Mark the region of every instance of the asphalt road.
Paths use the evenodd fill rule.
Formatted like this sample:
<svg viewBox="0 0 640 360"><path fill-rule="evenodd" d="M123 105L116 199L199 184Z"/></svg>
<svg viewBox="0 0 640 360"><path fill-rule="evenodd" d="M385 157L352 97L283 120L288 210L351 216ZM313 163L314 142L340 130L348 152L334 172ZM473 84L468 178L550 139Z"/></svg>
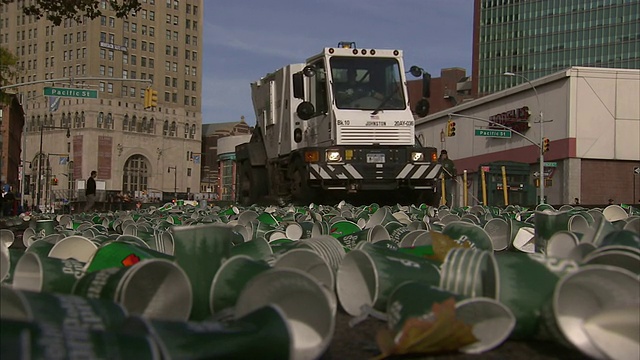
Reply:
<svg viewBox="0 0 640 360"><path fill-rule="evenodd" d="M474 359L488 359L497 360L510 359L545 360L560 359L565 360L590 359L576 350L567 348L553 341L519 341L509 340L497 348L481 354L474 354L453 353L434 355L391 357L387 359L449 359L453 360ZM339 310L336 320L336 330L331 345L321 360L341 360L346 359L351 360L370 359L380 354L375 338L377 331L386 326L385 322L372 318L366 320L351 328L348 323L350 319L349 315Z"/></svg>

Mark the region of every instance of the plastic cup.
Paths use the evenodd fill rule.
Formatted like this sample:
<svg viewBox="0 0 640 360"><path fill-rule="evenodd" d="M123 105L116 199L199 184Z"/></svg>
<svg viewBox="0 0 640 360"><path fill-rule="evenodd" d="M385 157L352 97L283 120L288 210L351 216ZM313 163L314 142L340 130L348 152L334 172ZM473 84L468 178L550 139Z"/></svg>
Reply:
<svg viewBox="0 0 640 360"><path fill-rule="evenodd" d="M555 287L552 299L551 312L546 312L545 323L550 330L559 330L554 334L569 342L584 354L594 359L625 358L634 359L638 354L638 341L628 337L640 328L640 316L638 312L638 294L640 290L640 282L636 274L621 268L603 265L589 265L560 279ZM616 312L621 310L628 314L623 317L615 316ZM628 329L624 324L631 324ZM623 336L629 340L624 341ZM625 309L630 309L630 313Z"/></svg>
<svg viewBox="0 0 640 360"><path fill-rule="evenodd" d="M235 306L235 317L240 318L254 311L267 305L274 305L280 308L284 314L291 333L292 347L291 359L318 359L328 347L332 339L335 327L335 305L332 301L328 290L313 277L300 270L287 268L273 268L262 273L252 279L244 288Z"/></svg>
<svg viewBox="0 0 640 360"><path fill-rule="evenodd" d="M293 249L280 255L275 261L273 265L274 268L292 268L304 271L315 278L333 293L335 286L335 275L332 269L325 259L323 258L314 251L310 249L298 248L300 249Z"/></svg>
<svg viewBox="0 0 640 360"><path fill-rule="evenodd" d="M122 242L112 242L99 247L87 265L86 271L90 272L112 267L122 267L131 266L143 260L148 259L162 258L170 260L174 260L173 256L147 248L143 248L134 244Z"/></svg>
<svg viewBox="0 0 640 360"><path fill-rule="evenodd" d="M78 261L74 259L60 259L48 257L38 253L32 252L26 252L20 259L16 265L13 278L13 288L18 289L40 292L48 292L71 293L75 282L84 275L84 263Z"/></svg>
<svg viewBox="0 0 640 360"><path fill-rule="evenodd" d="M139 317L131 317L126 325L126 331L138 335L151 336L160 348L162 359L263 359L270 360L295 359L289 325L286 320L285 315L277 306L269 305L257 309L239 318L224 322L208 320L197 322L183 322L151 320Z"/></svg>
<svg viewBox="0 0 640 360"><path fill-rule="evenodd" d="M174 240L174 255L178 264L185 272L189 278L193 292L191 320L202 320L210 316L209 296L211 284L216 273L223 261L229 257L232 243L226 234L216 231L217 227L212 224L181 226L171 228Z"/></svg>
<svg viewBox="0 0 640 360"><path fill-rule="evenodd" d="M536 211L534 216L535 230L535 252L539 253L546 254L547 243L555 233L559 231L568 230L568 224L571 214L569 211L555 211L547 210L545 211Z"/></svg>
<svg viewBox="0 0 640 360"><path fill-rule="evenodd" d="M254 259L246 255L235 255L225 261L215 275L212 282L210 290L210 310L213 315L225 309L235 306L240 293L246 284L254 277L270 268L266 262Z"/></svg>
<svg viewBox="0 0 640 360"><path fill-rule="evenodd" d="M353 250L346 255L341 264L337 274L336 283L337 293L340 303L347 313L354 316L362 315L362 306L367 306L383 312L386 308L388 297L397 285L405 281L416 280L421 280L430 284L437 285L440 280L440 272L438 266L424 258L402 253L365 243L361 249Z"/></svg>

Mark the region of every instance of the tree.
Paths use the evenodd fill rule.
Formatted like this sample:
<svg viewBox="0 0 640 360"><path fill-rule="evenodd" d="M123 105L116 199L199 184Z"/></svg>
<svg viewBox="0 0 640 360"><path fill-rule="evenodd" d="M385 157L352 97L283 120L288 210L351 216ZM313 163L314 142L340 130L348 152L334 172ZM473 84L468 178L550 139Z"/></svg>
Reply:
<svg viewBox="0 0 640 360"><path fill-rule="evenodd" d="M44 17L58 27L64 19L71 19L81 23L83 16L86 16L92 20L102 15L101 0L34 0L30 5L24 4L23 9L24 15L33 15L38 19ZM117 18L126 18L130 13L139 11L141 7L140 0L104 0L115 13ZM7 4L16 2L16 0L0 0L1 4Z"/></svg>
<svg viewBox="0 0 640 360"><path fill-rule="evenodd" d="M11 81L16 77L18 68L16 67L17 61L17 57L3 47L0 47L0 86L5 86L11 84ZM6 103L7 99L6 93L4 91L0 91L0 102Z"/></svg>

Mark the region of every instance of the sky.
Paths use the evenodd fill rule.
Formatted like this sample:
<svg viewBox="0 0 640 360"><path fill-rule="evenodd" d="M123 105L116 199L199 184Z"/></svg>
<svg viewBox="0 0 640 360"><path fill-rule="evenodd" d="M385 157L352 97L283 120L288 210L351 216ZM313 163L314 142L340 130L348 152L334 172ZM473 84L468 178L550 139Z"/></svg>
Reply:
<svg viewBox="0 0 640 360"><path fill-rule="evenodd" d="M473 0L467 0L246 0L220 1L204 0L202 112L204 123L214 123L239 121L242 115L250 126L255 125L255 117L250 95L250 83L288 64L304 62L308 58L322 51L324 47L336 46L339 41L355 41L358 48L403 49L405 66L418 65L435 77L439 77L441 68L462 67L471 75L473 13Z"/></svg>

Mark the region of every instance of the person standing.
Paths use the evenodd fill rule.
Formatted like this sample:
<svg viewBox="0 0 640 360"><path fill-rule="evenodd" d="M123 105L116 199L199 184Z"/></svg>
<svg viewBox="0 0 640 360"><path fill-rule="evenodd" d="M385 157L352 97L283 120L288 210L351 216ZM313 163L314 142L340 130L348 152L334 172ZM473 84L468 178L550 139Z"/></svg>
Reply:
<svg viewBox="0 0 640 360"><path fill-rule="evenodd" d="M93 206L95 202L96 190L96 185L95 178L97 175L97 171L91 171L90 177L87 179L85 192L86 198L86 204L83 212L88 212Z"/></svg>
<svg viewBox="0 0 640 360"><path fill-rule="evenodd" d="M454 194L456 183L456 179L457 173L454 162L448 158L448 154L447 150L442 150L440 155L439 162L442 166L444 176L445 184L445 199L446 205L451 207L454 203Z"/></svg>

